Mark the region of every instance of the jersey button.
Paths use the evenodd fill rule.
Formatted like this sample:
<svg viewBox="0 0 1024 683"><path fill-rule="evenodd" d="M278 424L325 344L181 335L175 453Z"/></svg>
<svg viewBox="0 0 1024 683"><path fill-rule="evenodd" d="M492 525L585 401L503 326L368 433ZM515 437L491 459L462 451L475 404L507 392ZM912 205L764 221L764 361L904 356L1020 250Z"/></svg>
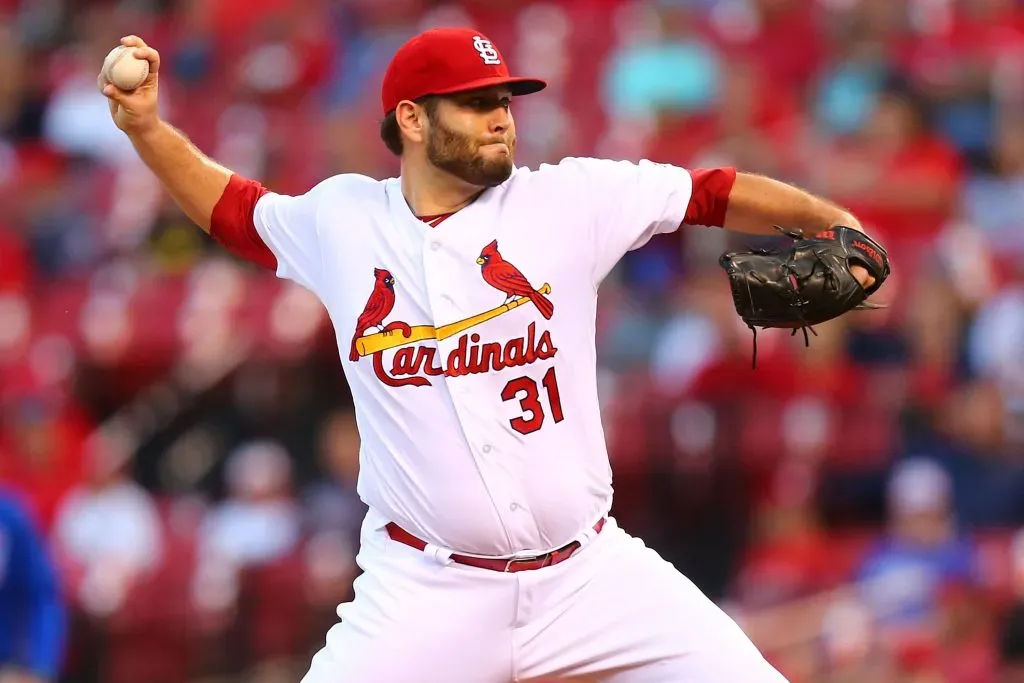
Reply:
<svg viewBox="0 0 1024 683"><path fill-rule="evenodd" d="M431 249L435 251L439 249L441 245L439 242L435 241L430 244Z"/></svg>
<svg viewBox="0 0 1024 683"><path fill-rule="evenodd" d="M490 445L484 445L482 448L482 452L484 453L488 453L492 450Z"/></svg>
<svg viewBox="0 0 1024 683"><path fill-rule="evenodd" d="M519 505L518 504L513 502L509 507L510 511L515 512L519 509Z"/></svg>

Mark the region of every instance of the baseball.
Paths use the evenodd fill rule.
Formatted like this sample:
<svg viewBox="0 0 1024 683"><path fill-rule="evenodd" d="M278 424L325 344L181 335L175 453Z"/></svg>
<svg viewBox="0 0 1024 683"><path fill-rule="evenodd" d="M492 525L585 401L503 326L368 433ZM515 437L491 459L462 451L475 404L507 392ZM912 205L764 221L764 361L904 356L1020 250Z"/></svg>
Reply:
<svg viewBox="0 0 1024 683"><path fill-rule="evenodd" d="M124 91L133 91L144 83L149 73L149 62L144 59L139 59L132 54L134 48L121 45L111 50L105 58L101 72L104 79Z"/></svg>

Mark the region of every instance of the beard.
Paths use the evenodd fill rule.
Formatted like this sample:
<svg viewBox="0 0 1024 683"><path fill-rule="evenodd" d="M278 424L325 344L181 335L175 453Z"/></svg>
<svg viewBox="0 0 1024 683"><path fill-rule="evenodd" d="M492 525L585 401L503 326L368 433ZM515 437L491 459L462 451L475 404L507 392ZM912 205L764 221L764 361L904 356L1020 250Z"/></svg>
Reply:
<svg viewBox="0 0 1024 683"><path fill-rule="evenodd" d="M480 187L493 187L499 185L508 179L512 172L514 160L515 138L508 139L509 155L490 158L484 158L479 151L479 145L467 136L460 134L446 126L438 120L434 120L431 126L426 148L428 159L432 164L469 184Z"/></svg>

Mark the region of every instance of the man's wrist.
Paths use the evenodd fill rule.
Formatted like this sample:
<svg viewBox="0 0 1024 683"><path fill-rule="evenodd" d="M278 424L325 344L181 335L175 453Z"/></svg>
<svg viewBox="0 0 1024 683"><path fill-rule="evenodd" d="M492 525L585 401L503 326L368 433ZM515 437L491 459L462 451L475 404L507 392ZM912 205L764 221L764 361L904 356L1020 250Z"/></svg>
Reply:
<svg viewBox="0 0 1024 683"><path fill-rule="evenodd" d="M159 134L166 124L159 118L155 118L153 122L142 127L134 128L127 132L128 139L136 146L150 144L154 138Z"/></svg>
<svg viewBox="0 0 1024 683"><path fill-rule="evenodd" d="M831 222L826 229L830 229L838 227L847 227L859 230L863 230L862 226L858 219L849 213L844 213Z"/></svg>

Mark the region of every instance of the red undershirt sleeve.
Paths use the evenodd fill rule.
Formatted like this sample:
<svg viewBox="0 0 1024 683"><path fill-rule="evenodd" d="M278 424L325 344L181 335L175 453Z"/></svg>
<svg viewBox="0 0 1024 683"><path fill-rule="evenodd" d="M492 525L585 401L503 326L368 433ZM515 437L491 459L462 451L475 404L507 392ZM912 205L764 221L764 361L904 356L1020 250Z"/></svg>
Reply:
<svg viewBox="0 0 1024 683"><path fill-rule="evenodd" d="M212 212L210 234L213 239L240 258L272 270L277 270L277 259L258 233L254 221L254 214L257 203L261 197L268 193L267 189L257 182L234 174Z"/></svg>
<svg viewBox="0 0 1024 683"><path fill-rule="evenodd" d="M684 220L684 224L723 227L728 206L729 196L736 179L736 170L732 167L711 169L694 169L689 171L692 179L692 192Z"/></svg>

